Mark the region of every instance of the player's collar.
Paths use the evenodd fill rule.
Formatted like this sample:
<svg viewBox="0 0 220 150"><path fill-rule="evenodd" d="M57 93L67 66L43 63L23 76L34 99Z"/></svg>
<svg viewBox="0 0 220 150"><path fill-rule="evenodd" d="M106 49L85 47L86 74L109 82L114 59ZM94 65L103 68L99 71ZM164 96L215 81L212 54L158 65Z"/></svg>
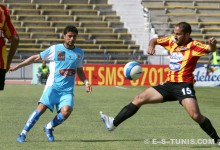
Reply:
<svg viewBox="0 0 220 150"><path fill-rule="evenodd" d="M66 44L63 44L64 47L69 50L74 50L75 48L75 44L73 48L68 48L64 45Z"/></svg>

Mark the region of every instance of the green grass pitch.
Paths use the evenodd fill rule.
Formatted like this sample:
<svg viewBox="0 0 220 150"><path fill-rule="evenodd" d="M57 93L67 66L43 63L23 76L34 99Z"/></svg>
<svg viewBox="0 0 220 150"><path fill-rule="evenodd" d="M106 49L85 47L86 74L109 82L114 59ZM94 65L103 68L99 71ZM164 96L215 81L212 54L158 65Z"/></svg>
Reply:
<svg viewBox="0 0 220 150"><path fill-rule="evenodd" d="M159 141L161 140L170 141L170 139L187 139L191 140L206 139L210 139L191 118L187 114L182 106L177 102L171 102L162 104L148 105L143 106L133 117L123 122L114 132L108 132L105 128L99 116L99 110L114 117L120 110L132 100L134 96L147 87L127 87L93 86L93 94L87 94L83 86L75 86L75 105L74 110L70 117L61 125L55 128L54 134L56 142L52 143L47 142L45 134L42 127L51 120L55 116L55 112L51 113L48 109L45 113L38 121L27 136L27 142L23 143L16 143L17 136L21 131L29 116L36 107L44 87L35 85L6 85L5 91L1 92L0 97L0 150L76 150L80 149L87 150L135 150L158 149L165 150L176 149L180 150L191 149L219 149L215 144L190 144L152 143L156 140ZM220 89L217 87L196 87L196 93L202 114L208 117L211 121L220 135L220 102L219 93Z"/></svg>

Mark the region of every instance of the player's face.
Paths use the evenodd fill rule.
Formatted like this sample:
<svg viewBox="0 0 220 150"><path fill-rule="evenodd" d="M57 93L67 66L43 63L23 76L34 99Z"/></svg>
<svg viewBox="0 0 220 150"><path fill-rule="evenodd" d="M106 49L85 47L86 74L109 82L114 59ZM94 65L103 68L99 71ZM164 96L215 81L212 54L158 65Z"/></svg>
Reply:
<svg viewBox="0 0 220 150"><path fill-rule="evenodd" d="M77 34L78 33L72 32L66 32L68 33L64 35L64 37L65 43L64 43L67 48L73 48L76 40Z"/></svg>
<svg viewBox="0 0 220 150"><path fill-rule="evenodd" d="M174 34L175 42L178 44L176 45L183 46L186 44L187 44L187 43L189 39L189 33L184 33L182 30L182 29L177 26L177 27L174 28Z"/></svg>

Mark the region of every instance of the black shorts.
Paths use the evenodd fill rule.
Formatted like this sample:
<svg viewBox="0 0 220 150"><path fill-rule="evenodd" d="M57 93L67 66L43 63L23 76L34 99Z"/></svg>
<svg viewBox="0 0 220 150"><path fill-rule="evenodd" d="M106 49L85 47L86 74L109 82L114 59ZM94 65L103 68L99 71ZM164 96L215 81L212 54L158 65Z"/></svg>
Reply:
<svg viewBox="0 0 220 150"><path fill-rule="evenodd" d="M175 101L179 100L180 104L184 98L194 98L196 101L196 97L193 83L188 83L184 82L180 83L170 82L166 82L161 84L152 87L159 92L163 97L163 102L171 101Z"/></svg>
<svg viewBox="0 0 220 150"><path fill-rule="evenodd" d="M5 69L0 69L0 90L4 90L5 81L6 71Z"/></svg>

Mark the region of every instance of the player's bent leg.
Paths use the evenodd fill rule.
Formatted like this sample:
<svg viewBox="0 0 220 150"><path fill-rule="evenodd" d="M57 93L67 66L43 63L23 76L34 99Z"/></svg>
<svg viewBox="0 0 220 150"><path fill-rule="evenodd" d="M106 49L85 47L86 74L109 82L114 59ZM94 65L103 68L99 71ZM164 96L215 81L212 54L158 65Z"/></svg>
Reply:
<svg viewBox="0 0 220 150"><path fill-rule="evenodd" d="M63 123L70 115L72 111L72 107L68 106L63 106L65 107L62 107L60 112L55 116L53 120L48 123L48 124L44 126L44 132L46 133L47 139L49 142L53 142L55 139L53 135L54 128L53 130L53 128Z"/></svg>
<svg viewBox="0 0 220 150"><path fill-rule="evenodd" d="M163 101L163 97L158 91L151 87L141 92L141 93L136 96L135 97L132 102L132 103L138 107L140 107L144 104L162 103Z"/></svg>
<svg viewBox="0 0 220 150"><path fill-rule="evenodd" d="M71 114L73 110L73 108L69 106L65 106L61 108L61 112L64 118L67 119Z"/></svg>
<svg viewBox="0 0 220 150"><path fill-rule="evenodd" d="M206 117L201 114L199 108L197 101L198 100L196 100L192 98L187 98L183 100L182 99L182 104L186 110L187 112L193 120L197 122L203 130L205 132L213 139L214 139L215 143L219 144L219 138L220 140L219 136L218 136L216 131L212 125L211 121Z"/></svg>
<svg viewBox="0 0 220 150"><path fill-rule="evenodd" d="M43 113L46 111L47 107L44 105L40 103L37 108L29 117L29 118L22 131L18 136L17 138L17 142L25 142L27 131L28 133L35 124Z"/></svg>
<svg viewBox="0 0 220 150"><path fill-rule="evenodd" d="M196 99L192 98L186 98L182 100L181 103L191 118L199 124L203 122L205 119L205 118L200 112L200 110Z"/></svg>
<svg viewBox="0 0 220 150"><path fill-rule="evenodd" d="M31 128L32 128L39 118L40 116L40 112L37 110L35 110L30 116L21 133L18 135L17 142L25 142L27 132L29 132Z"/></svg>
<svg viewBox="0 0 220 150"><path fill-rule="evenodd" d="M147 89L136 96L133 101L124 107L118 114L115 118L110 117L102 113L100 113L101 118L103 121L106 127L109 131L111 131L120 124L127 119L134 115L139 109L143 104L152 103L158 103L163 102L163 98L161 94L157 92L154 88L149 88Z"/></svg>

